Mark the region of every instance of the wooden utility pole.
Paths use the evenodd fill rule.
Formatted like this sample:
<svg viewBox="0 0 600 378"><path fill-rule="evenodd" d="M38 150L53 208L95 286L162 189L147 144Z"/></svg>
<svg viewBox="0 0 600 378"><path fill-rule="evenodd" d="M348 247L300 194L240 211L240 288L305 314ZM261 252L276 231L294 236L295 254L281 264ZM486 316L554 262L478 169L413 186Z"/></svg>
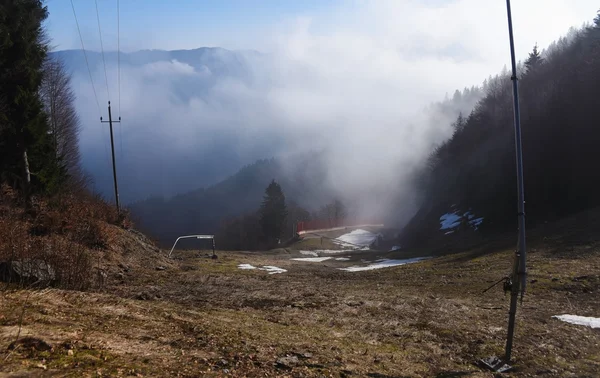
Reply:
<svg viewBox="0 0 600 378"><path fill-rule="evenodd" d="M120 214L119 200L118 187L117 180L116 167L114 147L113 128L113 122L120 123L121 119L120 115L118 121L113 121L112 119L110 101L108 101L108 109L109 121L104 121L100 117L101 123L109 123L110 131L111 148L112 156L113 179L114 179L115 200L118 214L119 212Z"/></svg>

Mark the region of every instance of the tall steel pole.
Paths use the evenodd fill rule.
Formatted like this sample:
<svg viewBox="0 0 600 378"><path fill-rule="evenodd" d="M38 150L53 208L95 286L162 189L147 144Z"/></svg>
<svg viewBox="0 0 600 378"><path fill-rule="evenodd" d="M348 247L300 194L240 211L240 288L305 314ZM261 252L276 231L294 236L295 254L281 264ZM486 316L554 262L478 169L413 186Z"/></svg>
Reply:
<svg viewBox="0 0 600 378"><path fill-rule="evenodd" d="M101 116L101 123L109 123L111 144L112 160L113 175L114 183L115 198L117 211L120 213L119 200L116 167L114 147L113 128L113 122L118 123L120 122L121 118L117 121L113 121L112 119L110 101L108 101L108 107L109 121L103 121Z"/></svg>
<svg viewBox="0 0 600 378"><path fill-rule="evenodd" d="M506 0L507 9L512 68L512 75L511 79L513 84L515 142L516 156L517 179L518 201L517 207L518 213L518 229L519 233L517 249L514 258L512 278L511 297L509 315L508 332L505 353L505 363L510 362L512 351L516 313L518 298L520 291L522 300L526 287L526 247L525 214L524 185L520 115L517 72L514 43L510 0Z"/></svg>

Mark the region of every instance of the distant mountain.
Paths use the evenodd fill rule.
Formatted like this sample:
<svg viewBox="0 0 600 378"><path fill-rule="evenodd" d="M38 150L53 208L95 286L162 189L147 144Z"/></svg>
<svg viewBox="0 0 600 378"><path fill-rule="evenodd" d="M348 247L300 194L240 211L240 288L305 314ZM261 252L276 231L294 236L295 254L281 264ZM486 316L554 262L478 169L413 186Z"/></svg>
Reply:
<svg viewBox="0 0 600 378"><path fill-rule="evenodd" d="M216 77L234 77L246 80L252 78L252 71L249 65L264 58L265 55L253 50L233 51L217 47L203 47L189 50L142 50L134 52L121 52L119 57L115 51L106 51L104 58L108 64L117 64L120 58L120 65L136 67L159 62L170 62L174 60L189 65L199 71L208 69ZM84 54L82 50L62 50L51 53L64 61L72 71L88 73ZM102 66L103 62L102 54L98 52L85 50L91 71L94 71Z"/></svg>
<svg viewBox="0 0 600 378"><path fill-rule="evenodd" d="M246 129L248 121L244 106L246 99L239 92L239 88L253 88L258 84L253 70L269 57L255 51L232 51L220 48L203 48L189 50L145 50L120 54L122 100L118 103L117 68L117 52L105 52L104 60L100 52L86 51L87 57L100 107L100 115L97 109L83 50L66 50L51 53L63 61L73 76L73 85L77 99L76 105L83 127L80 140L83 168L92 178L96 189L109 200L113 199L112 176L107 125L98 123L99 115L107 119L106 101L107 95L103 62L106 61L114 120L123 115L122 123L115 126L115 142L121 202L128 203L152 196L170 196L210 185L228 176L241 167L262 157L277 155L278 135L265 135L248 142L245 135L236 131Z"/></svg>

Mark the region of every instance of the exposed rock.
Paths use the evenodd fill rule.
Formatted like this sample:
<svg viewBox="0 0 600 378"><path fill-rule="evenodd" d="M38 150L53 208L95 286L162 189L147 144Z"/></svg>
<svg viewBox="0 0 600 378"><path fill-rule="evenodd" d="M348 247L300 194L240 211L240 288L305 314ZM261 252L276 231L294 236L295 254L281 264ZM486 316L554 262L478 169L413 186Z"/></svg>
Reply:
<svg viewBox="0 0 600 378"><path fill-rule="evenodd" d="M276 364L277 367L284 368L291 368L297 365L298 365L299 361L298 357L294 356L284 356L286 357L281 357L277 359Z"/></svg>
<svg viewBox="0 0 600 378"><path fill-rule="evenodd" d="M49 284L53 282L56 278L56 274L54 268L49 264L43 260L39 259L23 259L19 260L16 260L0 262L0 281L24 284L44 283Z"/></svg>
<svg viewBox="0 0 600 378"><path fill-rule="evenodd" d="M154 297L148 293L146 292L139 292L135 297L135 299L142 300L150 300L154 299Z"/></svg>

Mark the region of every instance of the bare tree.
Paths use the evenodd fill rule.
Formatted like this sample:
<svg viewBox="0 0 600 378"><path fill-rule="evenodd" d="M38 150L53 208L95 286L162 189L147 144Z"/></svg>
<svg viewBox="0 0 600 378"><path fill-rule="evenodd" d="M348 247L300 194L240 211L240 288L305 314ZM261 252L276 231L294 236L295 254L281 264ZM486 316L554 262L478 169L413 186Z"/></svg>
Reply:
<svg viewBox="0 0 600 378"><path fill-rule="evenodd" d="M69 183L81 187L85 182L80 164L80 155L78 143L78 138L80 130L80 122L74 106L75 96L70 84L71 78L62 61L55 57L49 56L44 63L43 72L44 76L40 91L44 109L48 116L49 128L53 141L56 154L55 158L63 164L69 176Z"/></svg>

